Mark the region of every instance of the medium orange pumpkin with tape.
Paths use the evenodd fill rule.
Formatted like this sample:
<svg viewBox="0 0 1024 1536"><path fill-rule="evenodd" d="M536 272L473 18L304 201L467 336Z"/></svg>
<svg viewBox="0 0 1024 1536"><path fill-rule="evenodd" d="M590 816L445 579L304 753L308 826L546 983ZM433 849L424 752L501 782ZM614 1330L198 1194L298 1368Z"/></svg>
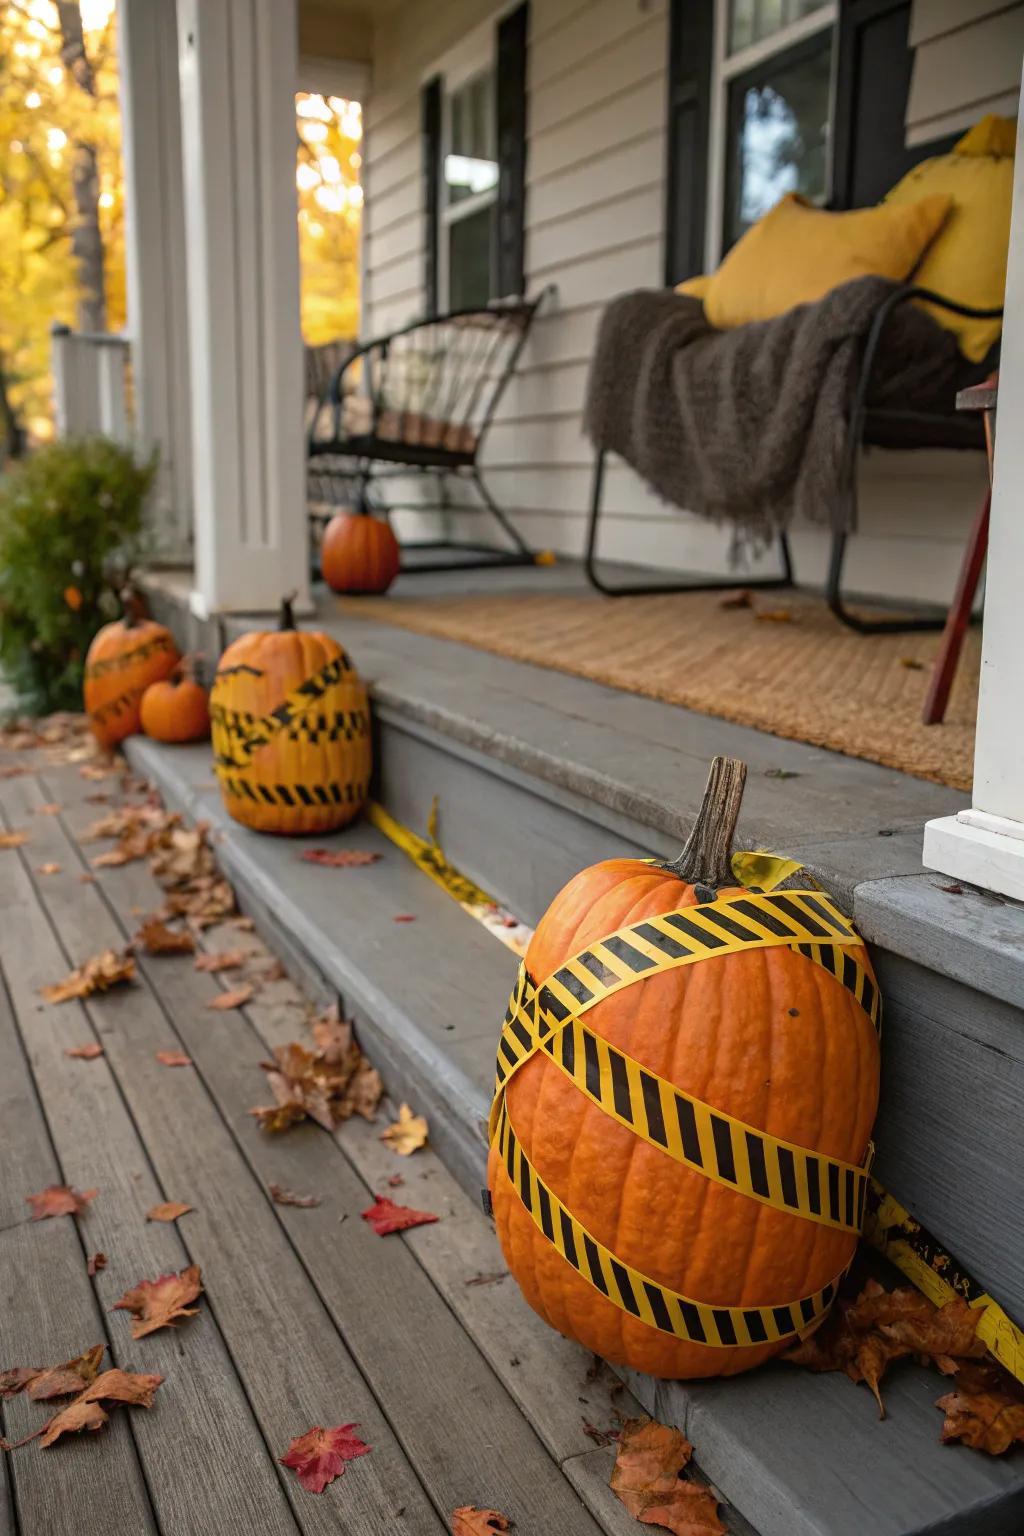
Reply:
<svg viewBox="0 0 1024 1536"><path fill-rule="evenodd" d="M126 596L124 617L106 625L97 632L89 647L84 668L83 703L93 733L102 745L109 748L141 730L140 707L143 694L150 685L168 676L178 664L179 654L171 632L165 626L145 617L141 600L133 594Z"/></svg>
<svg viewBox="0 0 1024 1536"><path fill-rule="evenodd" d="M614 859L582 871L554 898L530 943L503 1025L491 1125L488 1187L505 1260L531 1305L551 1326L604 1358L664 1378L734 1375L776 1355L821 1322L853 1257L862 1220L871 1134L879 1093L879 995L866 948L849 921L796 865L764 855L729 854L746 771L742 763L716 758L692 836L675 862Z"/></svg>
<svg viewBox="0 0 1024 1536"><path fill-rule="evenodd" d="M400 554L397 540L389 524L381 518L342 511L332 519L324 533L320 556L324 580L335 592L384 594L399 573Z"/></svg>
<svg viewBox="0 0 1024 1536"><path fill-rule="evenodd" d="M257 831L290 835L318 834L342 827L357 815L367 798L371 768L370 720L366 690L344 649L327 633L297 629L289 600L284 601L278 630L252 632L236 640L222 655L211 692L210 709L214 765L225 806L233 818Z"/></svg>

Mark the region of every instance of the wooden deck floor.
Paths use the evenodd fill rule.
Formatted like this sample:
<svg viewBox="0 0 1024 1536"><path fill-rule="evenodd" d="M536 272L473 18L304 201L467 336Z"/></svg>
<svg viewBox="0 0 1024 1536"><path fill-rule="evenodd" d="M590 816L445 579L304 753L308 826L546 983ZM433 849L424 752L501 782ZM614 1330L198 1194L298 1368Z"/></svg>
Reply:
<svg viewBox="0 0 1024 1536"><path fill-rule="evenodd" d="M165 1376L152 1409L118 1409L106 1429L0 1457L0 1532L187 1536L349 1532L364 1536L445 1532L454 1508L473 1504L503 1511L521 1536L632 1536L639 1528L606 1488L614 1453L586 1435L639 1411L608 1371L588 1374L589 1357L543 1328L508 1278L470 1286L473 1277L504 1269L490 1226L428 1149L401 1160L378 1140L381 1126L351 1120L333 1137L308 1122L269 1138L247 1112L267 1097L260 1061L275 1044L303 1037L309 1007L289 979L266 980L245 1010L210 1011L222 981L195 970L191 956L140 957L136 983L82 1002L47 1005L38 992L101 949L122 947L163 897L144 861L88 873L98 846L78 840L102 809L85 797L119 782L89 783L74 765L50 766L34 753L6 757L28 771L0 781L0 819L6 830L27 830L25 845L0 852L0 1112L4 1129L0 1213L0 1367L60 1363L103 1341L113 1365ZM198 1316L133 1343L127 1313L109 1310L127 1287L198 1263L205 1288ZM352 1423L371 1448L320 1496L308 1493L278 1459L310 1426ZM381 1239L359 1217L377 1190L441 1216L437 1224ZM55 1182L99 1191L86 1215L31 1222L24 1197ZM48 1408L17 1395L2 1403L3 1431L12 1441L39 1426ZM208 928L201 942L211 949L247 947L268 958L254 933ZM281 1207L270 1199L270 1183L322 1197L316 1209ZM145 1211L167 1199L196 1208L174 1226L145 1221ZM193 1066L169 1069L155 1058L165 1049L187 1052ZM94 1040L104 1049L94 1061L71 1058L65 1052ZM105 1252L108 1267L90 1278L87 1255ZM405 1186L390 1191L386 1179L398 1171Z"/></svg>

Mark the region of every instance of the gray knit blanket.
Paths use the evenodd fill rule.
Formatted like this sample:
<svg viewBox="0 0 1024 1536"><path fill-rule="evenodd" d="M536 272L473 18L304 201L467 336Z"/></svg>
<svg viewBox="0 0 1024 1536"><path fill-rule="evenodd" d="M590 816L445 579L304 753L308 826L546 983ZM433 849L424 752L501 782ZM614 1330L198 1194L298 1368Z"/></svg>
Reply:
<svg viewBox="0 0 1024 1536"><path fill-rule="evenodd" d="M853 393L871 320L895 284L868 276L838 287L817 303L800 306L772 320L721 332L708 325L701 302L669 291L638 291L616 298L604 312L588 382L584 426L593 443L623 457L660 497L673 505L734 526L738 544L760 547L797 517L839 529L850 527L851 509L841 492L841 466ZM949 412L963 366L953 335L912 304L899 305L886 326L872 375L869 405Z"/></svg>

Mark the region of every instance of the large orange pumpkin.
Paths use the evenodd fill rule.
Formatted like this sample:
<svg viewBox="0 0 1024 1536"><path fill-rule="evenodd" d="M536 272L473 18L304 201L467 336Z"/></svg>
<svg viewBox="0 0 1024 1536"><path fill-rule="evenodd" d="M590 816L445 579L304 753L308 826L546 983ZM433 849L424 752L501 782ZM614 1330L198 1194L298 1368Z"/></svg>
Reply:
<svg viewBox="0 0 1024 1536"><path fill-rule="evenodd" d="M325 582L335 591L350 593L384 593L399 573L400 555L397 539L386 521L372 516L341 512L332 519L325 530L321 550L321 566Z"/></svg>
<svg viewBox="0 0 1024 1536"><path fill-rule="evenodd" d="M691 840L678 860L665 866L630 858L602 862L580 873L554 898L530 944L502 1034L488 1179L497 1229L507 1263L533 1308L552 1326L606 1359L663 1377L693 1378L735 1374L770 1358L820 1321L855 1250L864 1201L865 1167L879 1092L878 993L864 945L830 899L797 874L772 891L737 884L729 854L745 766L717 759Z"/></svg>
<svg viewBox="0 0 1024 1536"><path fill-rule="evenodd" d="M139 600L132 597L127 600L125 617L101 628L93 639L86 657L83 690L84 705L93 733L103 746L112 747L141 729L140 704L145 690L153 683L168 676L178 663L179 655L171 632L163 625L143 617Z"/></svg>
<svg viewBox="0 0 1024 1536"><path fill-rule="evenodd" d="M371 765L369 708L366 691L343 648L328 633L296 630L289 601L284 602L279 630L254 632L237 639L222 655L211 694L210 709L215 769L227 811L238 821L259 831L295 835L322 833L343 826L357 815L368 794Z"/></svg>

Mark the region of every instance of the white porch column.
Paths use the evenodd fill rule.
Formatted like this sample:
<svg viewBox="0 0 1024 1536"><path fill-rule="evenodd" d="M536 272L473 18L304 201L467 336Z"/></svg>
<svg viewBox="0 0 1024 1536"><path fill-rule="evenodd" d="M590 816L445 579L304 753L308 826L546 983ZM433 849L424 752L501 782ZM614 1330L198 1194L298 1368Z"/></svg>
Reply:
<svg viewBox="0 0 1024 1536"><path fill-rule="evenodd" d="M159 468L152 504L152 528L161 557L190 560L192 535L192 475L184 216L175 0L117 0L126 199L127 336L130 340L137 440L144 450L155 446L159 452Z"/></svg>
<svg viewBox="0 0 1024 1536"><path fill-rule="evenodd" d="M193 607L198 614L275 610L283 594L293 591L308 605L308 526L306 517L295 157L296 0L178 0L178 37L185 189L196 561Z"/></svg>
<svg viewBox="0 0 1024 1536"><path fill-rule="evenodd" d="M925 830L923 861L927 867L1024 901L1024 582L1024 349L1024 120L1019 121L999 389L990 538L987 567L982 662L972 807L956 815L929 822Z"/></svg>

